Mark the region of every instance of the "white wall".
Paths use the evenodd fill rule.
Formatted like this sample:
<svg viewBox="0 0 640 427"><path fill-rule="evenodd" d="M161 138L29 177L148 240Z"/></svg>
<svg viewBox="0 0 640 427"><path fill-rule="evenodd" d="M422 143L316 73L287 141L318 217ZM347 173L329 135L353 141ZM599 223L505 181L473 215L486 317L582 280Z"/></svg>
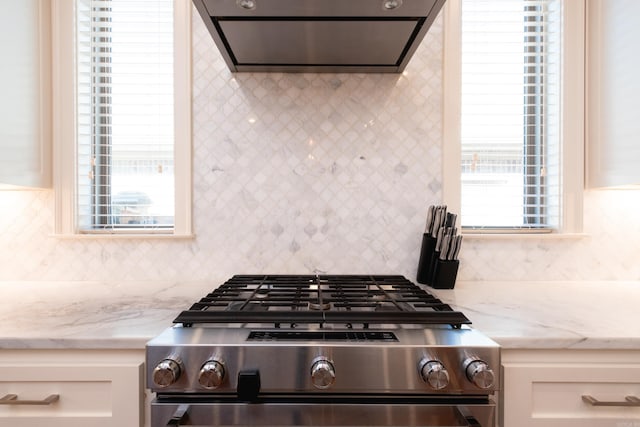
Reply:
<svg viewBox="0 0 640 427"><path fill-rule="evenodd" d="M414 279L427 206L441 201L442 150L441 144L442 22L438 19L403 75L327 74L230 74L198 16L194 14L194 222L195 240L129 240L59 239L50 236L53 228L53 196L50 191L0 192L0 280L90 280L111 281L134 280L210 280L217 282L235 273L375 273L402 274ZM586 196L585 226L589 237L573 240L467 241L462 251L462 267L458 278L475 280L640 279L639 253L640 223L633 214L639 210L638 193L589 192Z"/></svg>

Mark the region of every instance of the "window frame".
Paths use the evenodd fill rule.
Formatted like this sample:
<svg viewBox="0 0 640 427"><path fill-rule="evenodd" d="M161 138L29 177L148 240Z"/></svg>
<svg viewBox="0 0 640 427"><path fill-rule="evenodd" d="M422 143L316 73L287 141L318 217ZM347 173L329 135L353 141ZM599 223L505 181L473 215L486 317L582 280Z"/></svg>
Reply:
<svg viewBox="0 0 640 427"><path fill-rule="evenodd" d="M581 234L583 229L584 150L585 136L585 39L586 0L563 2L562 23L562 45L561 110L560 124L562 169L561 176L561 209L560 226L557 230L543 229L462 229L464 235L493 235L497 234L518 236L534 234L539 237L546 235L559 235L568 236ZM461 0L448 0L444 6L443 101L443 201L451 211L460 211L461 201L461 132L460 125L461 103Z"/></svg>
<svg viewBox="0 0 640 427"><path fill-rule="evenodd" d="M54 166L53 174L55 195L54 222L54 235L62 237L157 237L161 238L192 237L192 154L191 95L192 91L191 54L191 0L174 0L174 121L175 212L173 230L162 230L156 231L144 229L80 231L77 225L77 204L76 189L77 163L76 159L77 131L75 98L75 49L68 48L75 45L75 0L52 0L52 67Z"/></svg>

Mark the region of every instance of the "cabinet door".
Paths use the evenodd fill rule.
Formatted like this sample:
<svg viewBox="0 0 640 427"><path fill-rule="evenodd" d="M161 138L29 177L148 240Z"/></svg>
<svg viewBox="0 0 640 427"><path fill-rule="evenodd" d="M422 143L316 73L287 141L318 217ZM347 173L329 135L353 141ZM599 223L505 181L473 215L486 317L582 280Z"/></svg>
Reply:
<svg viewBox="0 0 640 427"><path fill-rule="evenodd" d="M604 426L621 427L640 427L640 406L622 406L626 396L634 396L640 398L640 364L612 364L575 361L575 363L503 363L504 375L503 412L503 427L600 427ZM591 396L599 401L620 402L621 406L594 406L584 401L582 396Z"/></svg>
<svg viewBox="0 0 640 427"><path fill-rule="evenodd" d="M143 373L143 362L127 361L110 363L103 361L92 363L90 359L82 361L74 357L65 362L62 357L50 363L45 363L49 358L46 353L34 350L33 353L42 354L40 364L31 355L26 363L8 363L0 360L0 400L4 397L12 401L0 405L0 425L15 427L104 427L141 426L144 399L142 379ZM56 396L48 405L44 402L49 396ZM43 404L21 404L30 403L42 401Z"/></svg>
<svg viewBox="0 0 640 427"><path fill-rule="evenodd" d="M632 0L589 0L587 4L588 76L587 88L588 92L587 127L588 142L587 151L587 186L592 187L605 187L635 185L640 184L640 146L637 140L640 133L640 108L637 101L640 94L637 71L640 64L640 58L637 53L640 36L640 29L637 18L640 14L640 2Z"/></svg>
<svg viewBox="0 0 640 427"><path fill-rule="evenodd" d="M0 58L0 146L0 189L16 186L23 187L49 187L51 179L51 120L50 95L51 23L51 0L0 1L0 43L2 54Z"/></svg>

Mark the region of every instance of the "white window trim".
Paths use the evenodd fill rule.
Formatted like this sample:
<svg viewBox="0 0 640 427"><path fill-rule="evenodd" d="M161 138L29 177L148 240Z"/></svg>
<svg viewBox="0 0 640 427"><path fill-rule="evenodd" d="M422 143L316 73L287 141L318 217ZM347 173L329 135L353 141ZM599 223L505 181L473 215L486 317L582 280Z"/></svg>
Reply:
<svg viewBox="0 0 640 427"><path fill-rule="evenodd" d="M585 29L586 9L585 0L563 1L563 76L561 102L562 167L562 209L561 228L553 233L535 234L536 238L582 236L583 222L584 156L585 130ZM461 175L460 171L461 147L460 117L461 107L461 0L448 0L444 7L443 112L443 201L451 212L460 212L461 200ZM532 236L531 232L526 229L522 232L512 231L501 236ZM462 232L470 236L474 235L491 237L490 232L477 230Z"/></svg>
<svg viewBox="0 0 640 427"><path fill-rule="evenodd" d="M145 230L139 232L111 234L80 234L76 224L76 133L75 82L75 52L71 47L75 45L74 0L52 0L52 41L53 123L54 161L53 174L55 197L55 210L54 235L62 237L95 238L138 238L142 237L165 238L179 238L192 237L192 175L191 170L192 152L191 99L192 88L191 75L191 0L175 0L174 31L174 45L175 65L174 71L175 99L174 112L175 122L174 149L175 175L175 222L174 231L170 234L152 234Z"/></svg>

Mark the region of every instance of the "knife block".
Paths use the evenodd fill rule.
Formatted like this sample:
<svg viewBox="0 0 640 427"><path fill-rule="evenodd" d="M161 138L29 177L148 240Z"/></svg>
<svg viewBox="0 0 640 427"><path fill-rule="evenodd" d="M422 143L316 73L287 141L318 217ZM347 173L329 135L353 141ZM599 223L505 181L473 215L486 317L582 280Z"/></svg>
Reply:
<svg viewBox="0 0 640 427"><path fill-rule="evenodd" d="M432 282L430 286L437 289L454 289L459 264L459 260L442 260L438 258L435 263Z"/></svg>
<svg viewBox="0 0 640 427"><path fill-rule="evenodd" d="M436 238L431 236L427 233L424 233L423 235L417 274L417 281L422 284L430 284L433 273L431 268L436 246Z"/></svg>

